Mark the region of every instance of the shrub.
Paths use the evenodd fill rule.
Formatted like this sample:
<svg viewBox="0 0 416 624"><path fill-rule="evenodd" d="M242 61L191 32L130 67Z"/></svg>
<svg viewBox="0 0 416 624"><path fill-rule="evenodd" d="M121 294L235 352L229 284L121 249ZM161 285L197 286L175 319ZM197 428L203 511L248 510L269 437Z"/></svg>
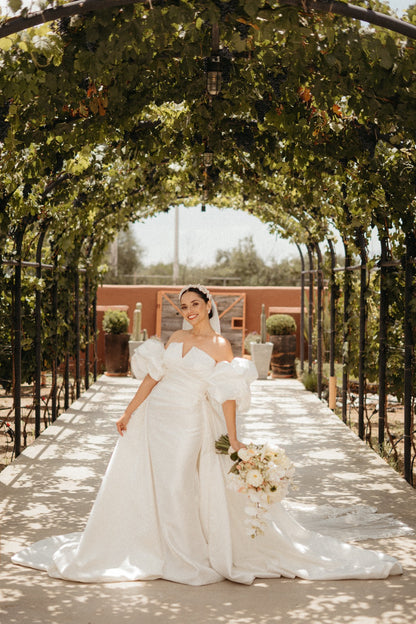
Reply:
<svg viewBox="0 0 416 624"><path fill-rule="evenodd" d="M260 343L261 341L261 335L256 332L250 332L246 337L244 342L245 352L251 355L251 342Z"/></svg>
<svg viewBox="0 0 416 624"><path fill-rule="evenodd" d="M125 311L109 310L105 312L103 320L103 329L105 333L112 334L119 334L126 333L128 329L129 323L129 319Z"/></svg>
<svg viewBox="0 0 416 624"><path fill-rule="evenodd" d="M302 381L305 387L305 389L311 392L317 392L317 374L313 371L309 373L305 372L302 377Z"/></svg>
<svg viewBox="0 0 416 624"><path fill-rule="evenodd" d="M296 333L296 323L293 317L289 315L285 314L274 314L267 318L266 323L267 330L270 335L290 335Z"/></svg>

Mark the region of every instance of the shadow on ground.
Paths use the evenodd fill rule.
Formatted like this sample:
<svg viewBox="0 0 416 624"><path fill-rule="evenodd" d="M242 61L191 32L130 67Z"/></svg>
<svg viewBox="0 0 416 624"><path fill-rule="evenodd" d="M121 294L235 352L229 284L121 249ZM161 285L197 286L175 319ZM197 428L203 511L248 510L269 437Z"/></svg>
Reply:
<svg viewBox="0 0 416 624"><path fill-rule="evenodd" d="M209 586L193 587L162 581L84 585L49 578L46 574L12 565L8 557L22 546L47 536L82 530L117 438L114 422L134 393L138 383L134 380L103 377L7 469L0 474L2 521L0 575L0 619L8 624L127 624L132 623L221 624L268 624L273 622L288 624L414 624L416 605L415 536L408 536L367 542L363 545L386 551L398 558L406 570L403 576L371 581L307 581L283 579L258 580L251 586L243 586L226 581ZM284 447L297 464L297 489L291 495L300 502L342 504L363 502L375 506L382 512L394 512L395 517L416 528L415 492L382 460L359 440L313 395L306 392L299 382L274 380L254 383L252 408L240 424L245 439L259 440L270 438Z"/></svg>

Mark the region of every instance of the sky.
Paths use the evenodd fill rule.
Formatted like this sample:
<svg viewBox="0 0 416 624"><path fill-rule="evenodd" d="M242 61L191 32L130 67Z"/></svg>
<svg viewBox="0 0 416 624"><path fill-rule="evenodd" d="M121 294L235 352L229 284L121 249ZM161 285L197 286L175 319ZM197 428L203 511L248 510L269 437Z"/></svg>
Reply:
<svg viewBox="0 0 416 624"><path fill-rule="evenodd" d="M214 263L217 249L230 249L237 246L239 241L248 236L252 236L258 253L266 262L274 259L278 262L286 258L298 256L298 251L293 244L270 233L267 226L248 213L231 209L219 209L207 205L206 212L201 212L200 205L192 208L179 207L179 262L192 265L204 266ZM132 226L135 235L145 251L144 260L147 265L159 262L172 262L174 252L174 210L170 209L169 213L162 213L143 222L137 222ZM400 18L407 7L414 3L407 0L390 0L389 4ZM23 0L22 5L35 9L37 4L36 0ZM0 8L4 15L8 0L0 0ZM370 252L375 250L376 244L374 240ZM336 248L341 252L342 248L340 244ZM350 0L353 5L355 0Z"/></svg>

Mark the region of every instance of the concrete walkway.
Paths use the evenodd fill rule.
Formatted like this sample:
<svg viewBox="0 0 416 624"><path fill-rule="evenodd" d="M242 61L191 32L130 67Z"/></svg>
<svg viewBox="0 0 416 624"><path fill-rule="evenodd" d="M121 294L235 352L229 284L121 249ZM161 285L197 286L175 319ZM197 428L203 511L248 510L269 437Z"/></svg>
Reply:
<svg viewBox="0 0 416 624"><path fill-rule="evenodd" d="M414 535L366 542L362 545L386 551L398 558L406 570L403 576L377 581L307 581L283 579L259 580L249 587L227 582L201 587L185 586L165 581L87 585L51 579L44 573L12 565L8 557L22 547L44 537L82 529L117 437L114 422L134 393L138 382L128 378L102 377L50 427L11 465L0 474L1 534L0 587L0 621L9 624L212 624L356 624L414 624L416 617L416 539ZM270 438L284 446L297 465L297 489L291 496L302 502L339 505L361 502L376 506L380 512L393 512L397 518L416 529L416 492L358 439L313 395L295 380L271 380L254 382L252 408L241 423L242 437L254 440Z"/></svg>

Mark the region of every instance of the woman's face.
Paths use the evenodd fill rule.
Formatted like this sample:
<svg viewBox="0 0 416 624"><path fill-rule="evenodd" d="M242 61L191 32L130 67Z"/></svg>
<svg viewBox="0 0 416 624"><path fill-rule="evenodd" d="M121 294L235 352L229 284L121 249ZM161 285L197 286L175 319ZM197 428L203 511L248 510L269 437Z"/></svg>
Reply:
<svg viewBox="0 0 416 624"><path fill-rule="evenodd" d="M193 326L203 321L208 320L208 316L210 309L209 303L207 303L196 293L189 291L184 293L181 299L180 304L181 311L185 319Z"/></svg>

